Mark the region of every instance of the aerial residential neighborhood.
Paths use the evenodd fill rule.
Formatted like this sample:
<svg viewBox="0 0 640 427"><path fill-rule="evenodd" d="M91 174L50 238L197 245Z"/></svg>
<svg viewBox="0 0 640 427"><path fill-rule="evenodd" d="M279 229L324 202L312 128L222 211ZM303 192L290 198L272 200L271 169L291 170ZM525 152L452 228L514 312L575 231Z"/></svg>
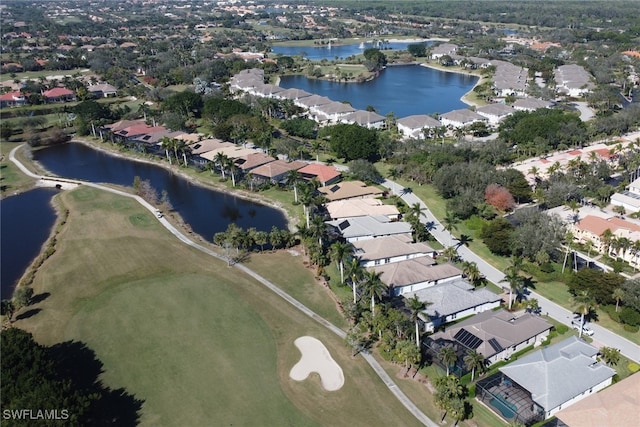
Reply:
<svg viewBox="0 0 640 427"><path fill-rule="evenodd" d="M1 424L15 426L208 426L213 425L550 427L635 426L640 393L640 19L635 1L468 2L352 0L90 1L9 0L0 4L0 168Z"/></svg>

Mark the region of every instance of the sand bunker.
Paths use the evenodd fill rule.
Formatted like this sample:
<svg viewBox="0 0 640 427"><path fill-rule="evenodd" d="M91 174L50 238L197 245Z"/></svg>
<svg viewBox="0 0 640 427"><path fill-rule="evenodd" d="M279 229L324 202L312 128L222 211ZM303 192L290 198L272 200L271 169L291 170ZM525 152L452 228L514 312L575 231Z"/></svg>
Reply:
<svg viewBox="0 0 640 427"><path fill-rule="evenodd" d="M302 355L300 361L290 370L290 377L297 381L303 381L313 372L318 373L320 377L322 386L326 391L335 391L340 389L344 384L344 377L342 369L331 356L328 350L320 340L309 336L304 336L296 339L295 343Z"/></svg>

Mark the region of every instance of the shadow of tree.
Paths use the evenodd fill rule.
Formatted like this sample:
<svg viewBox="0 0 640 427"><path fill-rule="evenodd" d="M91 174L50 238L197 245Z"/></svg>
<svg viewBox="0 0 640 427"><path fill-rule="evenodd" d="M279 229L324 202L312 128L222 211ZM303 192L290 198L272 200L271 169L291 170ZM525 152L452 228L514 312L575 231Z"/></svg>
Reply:
<svg viewBox="0 0 640 427"><path fill-rule="evenodd" d="M97 399L93 400L84 417L84 424L93 426L114 425L125 427L137 425L139 420L139 412L144 401L136 398L127 392L124 388L112 389L105 387L99 379L99 375L103 372L103 364L96 356L95 352L82 342L76 341L67 341L48 348L49 354L56 367L56 371L61 379L69 379L75 391L85 395L92 394L96 395Z"/></svg>
<svg viewBox="0 0 640 427"><path fill-rule="evenodd" d="M27 319L39 313L42 310L39 308L34 308L36 309L31 309L17 315L14 320L20 320Z"/></svg>
<svg viewBox="0 0 640 427"><path fill-rule="evenodd" d="M32 297L30 301L30 304L36 304L41 302L48 298L51 294L48 292L44 292L33 296Z"/></svg>

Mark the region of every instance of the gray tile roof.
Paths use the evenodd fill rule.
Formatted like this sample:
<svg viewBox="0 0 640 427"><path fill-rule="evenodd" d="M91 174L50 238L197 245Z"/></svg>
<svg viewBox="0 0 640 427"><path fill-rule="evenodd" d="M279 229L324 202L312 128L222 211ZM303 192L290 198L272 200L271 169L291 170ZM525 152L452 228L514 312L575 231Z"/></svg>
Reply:
<svg viewBox="0 0 640 427"><path fill-rule="evenodd" d="M474 289L465 279L459 279L452 282L447 282L430 287L414 292L406 294L405 297L410 298L415 294L419 300L431 303L424 312L430 319L435 319L464 311L470 308L482 305L491 302L499 301L501 297L485 288Z"/></svg>
<svg viewBox="0 0 640 427"><path fill-rule="evenodd" d="M433 254L434 249L424 243L412 243L410 238L399 236L386 236L373 239L364 240L353 243L356 253L360 258L364 262L373 260L397 257L405 255L421 255L419 254L429 255Z"/></svg>
<svg viewBox="0 0 640 427"><path fill-rule="evenodd" d="M433 282L447 279L451 279L462 275L462 271L451 264L434 264L435 262L431 257L422 257L398 262L390 263L373 267L374 271L381 273L381 280L389 286L399 288L425 282Z"/></svg>
<svg viewBox="0 0 640 427"><path fill-rule="evenodd" d="M431 116L425 115L411 115L397 120L397 123L411 129L415 129L432 128L441 126L441 122Z"/></svg>
<svg viewBox="0 0 640 427"><path fill-rule="evenodd" d="M366 125L383 121L385 120L385 117L377 113L370 111L361 110L357 110L353 112L346 115L341 118L341 121L351 123L355 123L361 125Z"/></svg>
<svg viewBox="0 0 640 427"><path fill-rule="evenodd" d="M599 349L573 336L565 340L525 356L499 369L502 373L530 392L533 400L547 411L551 410L612 377L616 372L602 363L595 360Z"/></svg>
<svg viewBox="0 0 640 427"><path fill-rule="evenodd" d="M327 223L340 231L345 239L353 239L365 237L374 237L399 234L411 234L411 226L405 222L391 222L387 216L362 216L360 217L354 217L340 220L328 221Z"/></svg>

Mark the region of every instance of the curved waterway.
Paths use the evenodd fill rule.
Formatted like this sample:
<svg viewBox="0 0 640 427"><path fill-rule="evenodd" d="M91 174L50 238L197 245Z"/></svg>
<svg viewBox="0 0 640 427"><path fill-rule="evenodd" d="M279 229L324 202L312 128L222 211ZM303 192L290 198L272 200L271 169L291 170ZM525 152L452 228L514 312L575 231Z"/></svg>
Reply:
<svg viewBox="0 0 640 427"><path fill-rule="evenodd" d="M1 299L10 299L16 284L32 261L38 254L49 236L56 217L55 211L51 204L51 199L59 190L47 188L38 188L20 194L3 199L0 203L3 218L0 222L0 269Z"/></svg>
<svg viewBox="0 0 640 427"><path fill-rule="evenodd" d="M191 228L194 232L211 242L214 234L225 230L231 222L245 229L253 227L259 230L269 231L273 227L286 228L287 220L283 212L277 209L198 185L157 165L136 161L121 157L114 156L79 143L68 143L35 152L33 158L51 172L62 177L78 179L99 183L111 183L126 186L132 186L135 175L149 182L160 193L165 190L174 209Z"/></svg>

